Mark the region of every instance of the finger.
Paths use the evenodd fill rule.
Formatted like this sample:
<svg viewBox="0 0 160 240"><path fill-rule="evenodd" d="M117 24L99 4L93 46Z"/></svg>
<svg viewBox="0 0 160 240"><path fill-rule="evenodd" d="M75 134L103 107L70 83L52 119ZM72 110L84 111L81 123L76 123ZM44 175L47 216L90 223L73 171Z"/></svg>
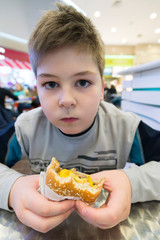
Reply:
<svg viewBox="0 0 160 240"><path fill-rule="evenodd" d="M39 185L39 175L34 175L30 176L27 176L19 178L14 185L12 189L12 195L11 195L14 209L17 214L20 214L21 209L26 209L30 210L38 215L44 216L45 217L53 216L62 214L66 212L74 206L75 202L72 200L66 200L61 202L57 202L51 201L46 198L39 193L37 189L38 189ZM16 194L19 194L18 190L22 188L22 186L25 186L25 190L21 191L21 194L17 200L18 202L19 200L19 204L17 204L14 200L16 196L17 198Z"/></svg>
<svg viewBox="0 0 160 240"><path fill-rule="evenodd" d="M113 191L112 190L112 185L109 179L109 177L108 179L105 175L105 179L103 184L103 188L109 192ZM103 178L104 178L104 177L101 172L97 172L99 173L92 174L91 177L93 180L97 180Z"/></svg>
<svg viewBox="0 0 160 240"><path fill-rule="evenodd" d="M60 215L46 218L38 215L28 210L25 210L25 212L23 212L23 215L18 217L21 222L27 226L32 228L40 232L45 233L59 225L62 222L67 218L69 217L71 213L76 209L74 208L72 208L65 213Z"/></svg>
<svg viewBox="0 0 160 240"><path fill-rule="evenodd" d="M88 206L83 202L81 201L77 201L76 206L76 211L79 216L85 221L90 224L94 225L95 227L99 227L99 223L98 225L95 221L95 220L94 216L92 219L92 217L90 218L88 217L86 208L90 207Z"/></svg>
<svg viewBox="0 0 160 240"><path fill-rule="evenodd" d="M102 207L104 208L95 208L88 206L84 203L81 201L77 201L76 204L76 209L78 210L78 214L87 222L95 226L105 229L109 228L117 224L118 217L117 213L117 209L113 208L110 208L106 205Z"/></svg>
<svg viewBox="0 0 160 240"><path fill-rule="evenodd" d="M77 201L76 204L76 211L77 213L82 219L88 223L93 225L97 227L94 221L92 220L94 219L88 219L85 214L85 209L83 213L83 209L87 206L82 202L83 203L79 203L82 201Z"/></svg>
<svg viewBox="0 0 160 240"><path fill-rule="evenodd" d="M54 216L66 213L68 210L72 209L75 205L75 201L73 200L66 200L58 202L49 200L43 196L38 192L36 192L33 198L29 198L27 204L26 203L26 208L39 215L45 217Z"/></svg>
<svg viewBox="0 0 160 240"><path fill-rule="evenodd" d="M39 179L40 175L39 174L37 175L32 175L33 178L34 176L34 181L33 184L34 182L33 187L34 189L36 187L37 190L39 187Z"/></svg>
<svg viewBox="0 0 160 240"><path fill-rule="evenodd" d="M24 195L24 199L25 205L24 203L25 208L26 208L39 215L46 217L58 215L62 214L66 212L70 209L74 207L75 203L75 201L73 200L66 200L59 202L49 200L42 195L38 192L39 184L39 175L33 175L32 178L33 178L32 183L31 189L29 189L30 192L28 193L30 197L26 197L25 192Z"/></svg>

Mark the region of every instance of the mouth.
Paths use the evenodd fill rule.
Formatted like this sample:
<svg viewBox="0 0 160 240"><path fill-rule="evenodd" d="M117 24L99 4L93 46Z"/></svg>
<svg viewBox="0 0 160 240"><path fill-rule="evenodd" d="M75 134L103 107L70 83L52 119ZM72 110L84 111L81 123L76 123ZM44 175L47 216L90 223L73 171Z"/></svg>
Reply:
<svg viewBox="0 0 160 240"><path fill-rule="evenodd" d="M79 119L71 117L69 118L62 118L61 121L67 123L72 123L78 120Z"/></svg>

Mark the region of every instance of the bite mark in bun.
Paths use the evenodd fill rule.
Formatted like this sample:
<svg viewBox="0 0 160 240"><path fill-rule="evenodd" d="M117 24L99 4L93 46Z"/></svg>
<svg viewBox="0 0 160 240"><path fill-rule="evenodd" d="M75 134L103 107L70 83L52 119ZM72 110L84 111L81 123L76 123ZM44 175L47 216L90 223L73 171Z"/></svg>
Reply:
<svg viewBox="0 0 160 240"><path fill-rule="evenodd" d="M89 204L93 204L101 192L103 184L105 179L104 178L97 180L92 180L90 176L90 175L79 172L74 169L74 168L70 170L64 169L61 168L59 162L54 158L52 158L52 160L46 171L46 178L45 182L48 187L52 190L59 195L64 196L70 196L75 197L84 201Z"/></svg>

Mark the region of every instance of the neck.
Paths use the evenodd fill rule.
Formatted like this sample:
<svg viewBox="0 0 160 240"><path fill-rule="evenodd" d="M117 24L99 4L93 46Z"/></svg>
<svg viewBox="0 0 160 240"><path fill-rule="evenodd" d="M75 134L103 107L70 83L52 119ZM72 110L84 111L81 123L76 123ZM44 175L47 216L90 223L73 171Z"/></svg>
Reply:
<svg viewBox="0 0 160 240"><path fill-rule="evenodd" d="M85 130L82 132L75 134L67 134L63 132L59 129L60 132L64 135L70 137L77 137L82 135L88 132L92 127L94 125L95 119L94 120L90 127Z"/></svg>

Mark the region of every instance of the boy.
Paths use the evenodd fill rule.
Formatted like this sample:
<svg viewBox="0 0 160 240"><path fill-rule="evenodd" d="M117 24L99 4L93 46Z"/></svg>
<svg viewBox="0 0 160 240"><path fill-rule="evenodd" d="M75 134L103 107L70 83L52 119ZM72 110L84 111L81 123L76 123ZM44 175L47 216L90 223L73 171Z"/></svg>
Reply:
<svg viewBox="0 0 160 240"><path fill-rule="evenodd" d="M1 208L7 209L12 208L20 220L26 225L42 232L46 232L58 225L72 213L75 209L84 220L103 229L112 227L128 217L132 202L152 200L160 200L160 192L159 188L160 180L159 173L160 163L153 161L140 167L135 165L125 170L114 170L123 168L128 160L140 165L146 161L159 160L160 153L157 146L148 158L143 156L141 150L147 149L144 140L146 131L142 128L147 128L135 114L122 112L110 104L103 102L104 46L97 31L90 21L71 7L58 5L58 11L49 11L45 14L36 27L29 41L29 49L30 59L37 81L37 87L40 101L42 107L21 115L16 122L15 126L16 132L16 146L20 148L22 155L29 158L31 168L36 174L45 169L53 156L59 160L62 166L68 168L75 167L82 171L92 173L93 178L104 176L106 180L103 187L111 192L108 203L99 209L95 209L80 201L67 200L60 202L53 202L46 199L37 191L39 184L39 175L23 176L2 165L0 174L1 178L0 199ZM154 134L159 138L159 133L153 130ZM14 162L7 160L11 166ZM143 144L143 149L138 144Z"/></svg>

